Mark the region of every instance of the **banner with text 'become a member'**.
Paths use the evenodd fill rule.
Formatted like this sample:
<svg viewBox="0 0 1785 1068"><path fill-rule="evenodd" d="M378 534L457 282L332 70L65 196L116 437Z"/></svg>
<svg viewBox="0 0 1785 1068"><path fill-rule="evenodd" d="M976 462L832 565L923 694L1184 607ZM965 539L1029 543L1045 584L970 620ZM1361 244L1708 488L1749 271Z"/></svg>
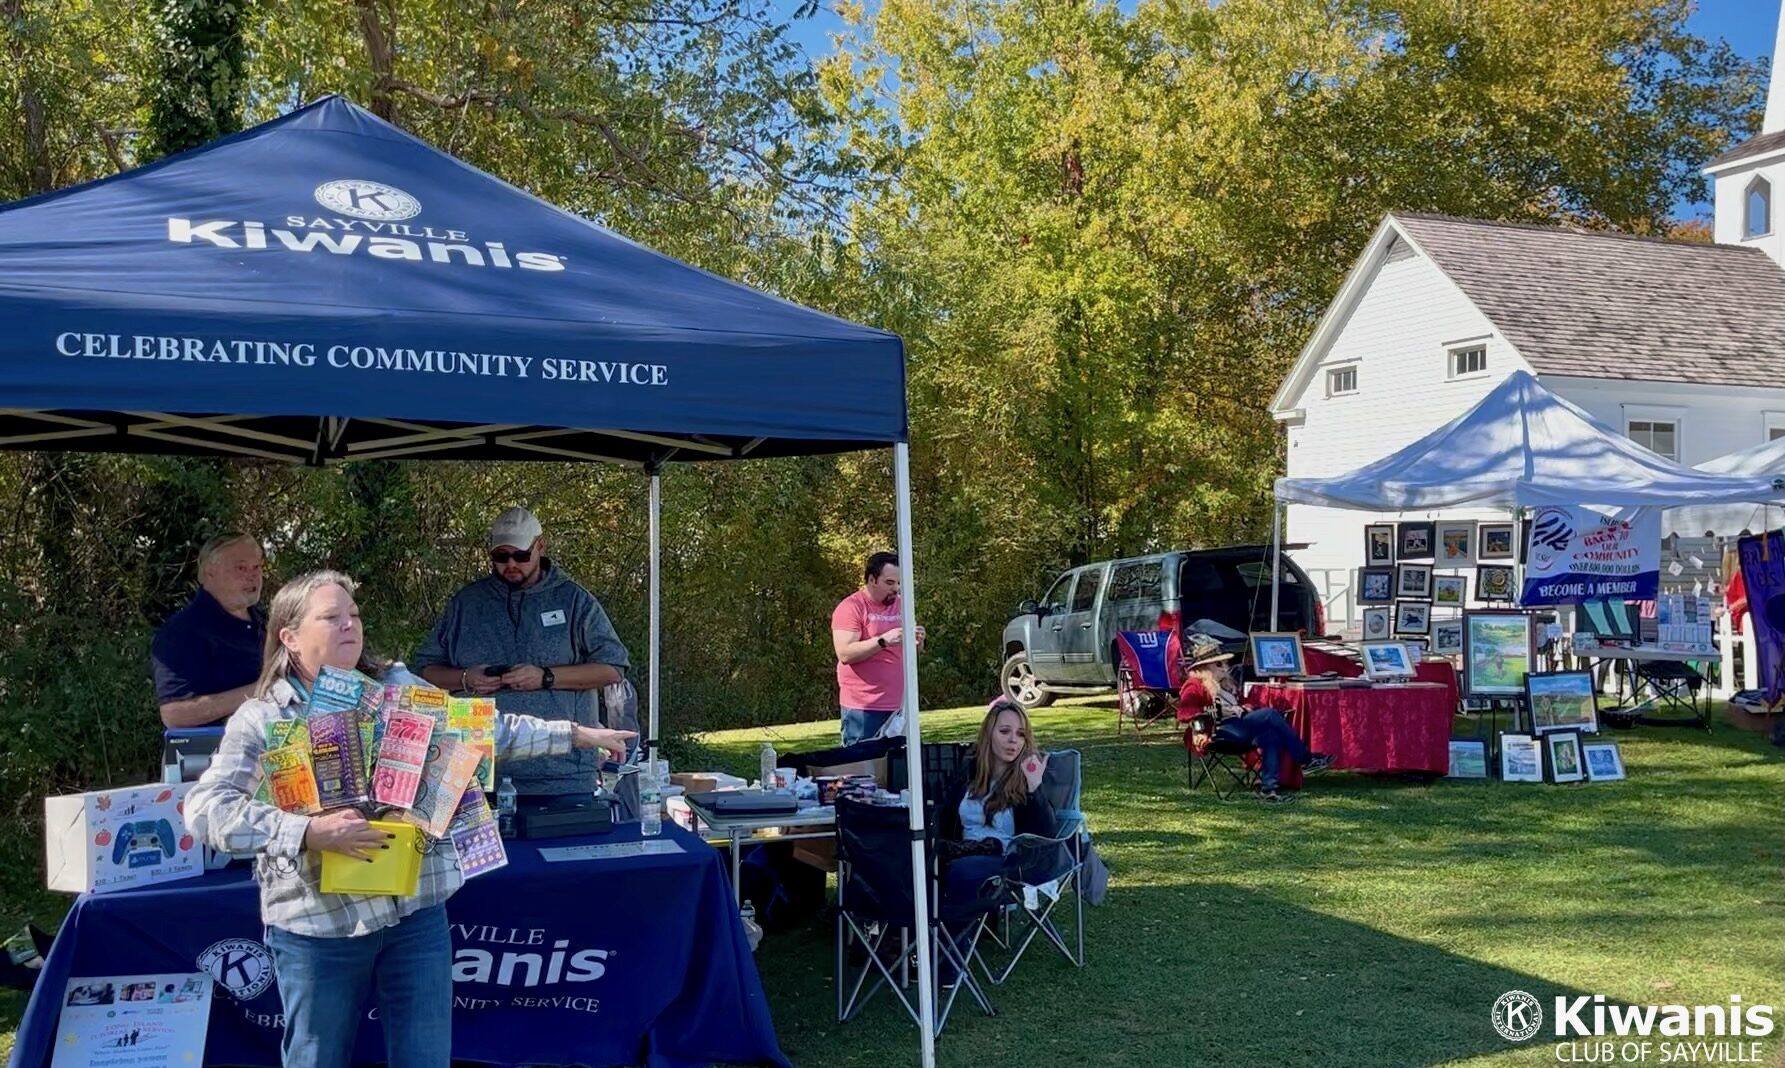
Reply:
<svg viewBox="0 0 1785 1068"><path fill-rule="evenodd" d="M1652 600L1659 594L1660 510L1645 509L1629 519L1617 519L1579 506L1545 506L1534 510L1529 523L1525 574L1520 601L1523 605L1570 604L1599 599Z"/></svg>

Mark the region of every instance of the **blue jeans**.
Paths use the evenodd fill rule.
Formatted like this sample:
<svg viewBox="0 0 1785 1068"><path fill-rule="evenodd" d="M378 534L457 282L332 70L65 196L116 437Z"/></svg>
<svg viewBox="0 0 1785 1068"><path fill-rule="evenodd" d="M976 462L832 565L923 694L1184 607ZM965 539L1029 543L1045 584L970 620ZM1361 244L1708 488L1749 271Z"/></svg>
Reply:
<svg viewBox="0 0 1785 1068"><path fill-rule="evenodd" d="M1251 710L1240 717L1223 720L1216 730L1219 735L1251 744L1257 747L1260 759L1259 782L1261 790L1270 791L1278 788L1282 754L1286 752L1297 765L1307 764L1311 754L1297 732L1276 709L1264 708Z"/></svg>
<svg viewBox="0 0 1785 1068"><path fill-rule="evenodd" d="M390 1068L449 1068L451 1062L452 950L444 905L415 912L393 926L357 937L312 937L268 926L265 940L272 953L285 1016L282 1056L284 1068L350 1068L359 1027L374 992Z"/></svg>
<svg viewBox="0 0 1785 1068"><path fill-rule="evenodd" d="M842 727L841 732L843 745L849 745L878 736L880 731L895 712L842 708L841 713Z"/></svg>

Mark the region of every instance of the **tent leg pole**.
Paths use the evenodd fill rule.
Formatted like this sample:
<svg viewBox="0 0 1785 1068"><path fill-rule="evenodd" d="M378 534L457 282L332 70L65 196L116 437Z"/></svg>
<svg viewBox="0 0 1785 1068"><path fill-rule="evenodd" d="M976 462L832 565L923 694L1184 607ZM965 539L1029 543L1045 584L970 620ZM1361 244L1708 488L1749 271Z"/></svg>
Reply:
<svg viewBox="0 0 1785 1068"><path fill-rule="evenodd" d="M1270 612L1270 628L1273 632L1278 630L1280 621L1280 593L1279 586L1281 570L1281 531L1283 507L1273 496L1272 505L1272 533L1271 552L1272 558ZM1309 625L1314 621L1308 620Z"/></svg>
<svg viewBox="0 0 1785 1068"><path fill-rule="evenodd" d="M916 642L915 591L913 580L913 545L908 443L897 443L894 448L898 566L900 570L901 629L907 637L900 644L904 680L902 708L905 726L909 826L913 836L911 841L916 930L914 934L918 959L918 1000L922 1068L935 1068L935 996L929 909L929 873L926 852Z"/></svg>
<svg viewBox="0 0 1785 1068"><path fill-rule="evenodd" d="M650 469L648 516L649 561L648 598L648 727L645 740L648 745L647 759L653 762L649 766L654 769L657 756L661 687L661 549L660 536L661 482L659 470L653 465Z"/></svg>

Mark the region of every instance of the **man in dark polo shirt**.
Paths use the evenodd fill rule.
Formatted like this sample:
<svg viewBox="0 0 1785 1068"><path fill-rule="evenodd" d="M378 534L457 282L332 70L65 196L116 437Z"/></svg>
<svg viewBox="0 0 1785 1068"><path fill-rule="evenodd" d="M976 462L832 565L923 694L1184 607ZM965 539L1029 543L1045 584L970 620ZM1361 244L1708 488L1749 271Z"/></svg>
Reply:
<svg viewBox="0 0 1785 1068"><path fill-rule="evenodd" d="M186 728L215 723L229 717L249 695L260 673L265 640L265 614L259 603L263 585L263 553L257 541L248 535L232 534L211 539L200 550L198 565L200 588L189 603L162 623L152 643L154 682L163 722L169 728Z"/></svg>

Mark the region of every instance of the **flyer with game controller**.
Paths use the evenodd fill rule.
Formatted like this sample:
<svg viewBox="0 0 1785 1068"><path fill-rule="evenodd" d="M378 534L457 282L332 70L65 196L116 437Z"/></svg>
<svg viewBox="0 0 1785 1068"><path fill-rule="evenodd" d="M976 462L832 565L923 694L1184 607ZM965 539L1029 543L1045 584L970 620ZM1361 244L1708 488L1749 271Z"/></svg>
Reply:
<svg viewBox="0 0 1785 1068"><path fill-rule="evenodd" d="M47 885L52 890L95 894L193 877L203 872L202 848L186 828L183 802L192 784L152 784L44 799Z"/></svg>

